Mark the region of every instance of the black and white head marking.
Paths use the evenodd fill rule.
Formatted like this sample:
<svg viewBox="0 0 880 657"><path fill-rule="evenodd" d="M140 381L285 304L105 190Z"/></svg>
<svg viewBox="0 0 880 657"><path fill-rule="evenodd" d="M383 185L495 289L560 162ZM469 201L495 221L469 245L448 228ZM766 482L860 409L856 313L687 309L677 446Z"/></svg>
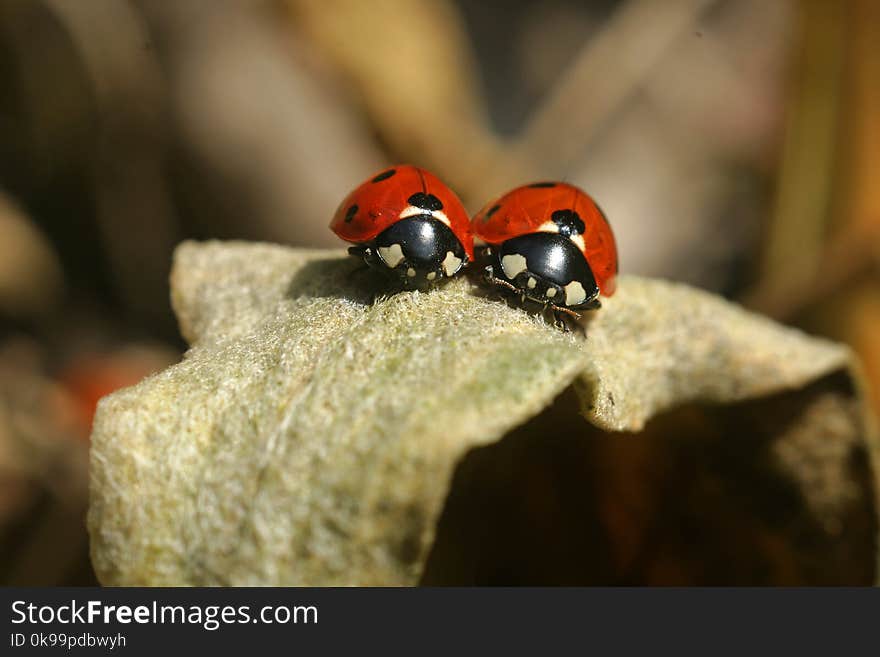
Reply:
<svg viewBox="0 0 880 657"><path fill-rule="evenodd" d="M412 195L408 198L409 205L398 215L402 219L423 215L430 216L444 223L447 227L451 227L451 222L443 211L443 203L435 195L419 192Z"/></svg>
<svg viewBox="0 0 880 657"><path fill-rule="evenodd" d="M422 192L418 192L408 197L408 202L410 205L430 212L443 209L443 203L435 195Z"/></svg>
<svg viewBox="0 0 880 657"><path fill-rule="evenodd" d="M577 212L571 209L559 209L552 212L550 219L545 222L537 229L542 232L556 233L570 239L579 249L583 250L584 246L584 241L583 234L586 229L585 224Z"/></svg>
<svg viewBox="0 0 880 657"><path fill-rule="evenodd" d="M553 212L551 216L551 221L558 226L558 233L566 237L570 237L573 235L582 235L585 231L585 225L578 213L570 209L561 209Z"/></svg>

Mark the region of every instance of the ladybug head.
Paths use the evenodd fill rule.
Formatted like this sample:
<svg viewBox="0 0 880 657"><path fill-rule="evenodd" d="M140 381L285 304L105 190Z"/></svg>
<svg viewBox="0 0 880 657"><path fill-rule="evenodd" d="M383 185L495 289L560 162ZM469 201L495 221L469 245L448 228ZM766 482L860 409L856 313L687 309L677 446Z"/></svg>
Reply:
<svg viewBox="0 0 880 657"><path fill-rule="evenodd" d="M565 237L583 234L586 226L578 214L573 210L569 209L555 210L551 216L551 221L557 225L559 233Z"/></svg>

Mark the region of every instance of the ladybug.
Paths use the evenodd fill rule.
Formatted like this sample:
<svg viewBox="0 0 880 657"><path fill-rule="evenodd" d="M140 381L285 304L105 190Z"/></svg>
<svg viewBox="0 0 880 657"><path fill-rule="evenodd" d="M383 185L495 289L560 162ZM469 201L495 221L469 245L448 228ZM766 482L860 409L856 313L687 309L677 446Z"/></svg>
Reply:
<svg viewBox="0 0 880 657"><path fill-rule="evenodd" d="M561 316L565 315L580 320L579 310L600 308L599 294L609 297L614 293L618 263L615 239L604 213L588 194L573 185L556 182L540 182L519 187L485 206L472 220L474 234L489 245L482 250L485 277L488 282L516 295L522 304L530 301L552 309L557 325L564 327Z"/></svg>
<svg viewBox="0 0 880 657"><path fill-rule="evenodd" d="M381 171L352 191L341 203L329 226L339 237L354 244L349 250L350 255L362 257L369 267L397 276L406 287L423 287L455 275L474 259L473 236L469 217L460 200L443 182L426 170L410 165L401 165Z"/></svg>

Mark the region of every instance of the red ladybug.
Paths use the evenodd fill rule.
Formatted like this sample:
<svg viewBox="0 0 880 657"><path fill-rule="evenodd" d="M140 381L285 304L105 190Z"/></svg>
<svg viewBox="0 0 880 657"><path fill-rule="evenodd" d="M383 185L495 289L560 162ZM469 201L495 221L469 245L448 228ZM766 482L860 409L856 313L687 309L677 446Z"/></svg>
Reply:
<svg viewBox="0 0 880 657"><path fill-rule="evenodd" d="M468 215L457 196L432 173L410 165L402 165L382 171L365 182L348 195L336 211L330 227L339 237L356 245L349 248L349 253L363 258L370 267L399 276L407 287L420 287L454 275L473 259L473 235Z"/></svg>
<svg viewBox="0 0 880 657"><path fill-rule="evenodd" d="M616 244L610 225L600 208L585 192L569 184L554 182L540 182L517 188L484 207L472 220L474 233L489 245L485 250L485 274L488 281L518 295L521 302L532 301L552 309L558 323L561 313L579 319L577 310L600 308L599 295L610 296L615 292L615 279L618 269Z"/></svg>

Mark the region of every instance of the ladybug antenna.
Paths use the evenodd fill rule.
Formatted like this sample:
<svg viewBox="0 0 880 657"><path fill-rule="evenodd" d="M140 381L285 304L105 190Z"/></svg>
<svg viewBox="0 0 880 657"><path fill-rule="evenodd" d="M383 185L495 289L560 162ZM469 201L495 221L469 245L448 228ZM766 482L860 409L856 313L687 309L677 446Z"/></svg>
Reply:
<svg viewBox="0 0 880 657"><path fill-rule="evenodd" d="M571 181L573 177L574 163L576 160L573 155L562 169L566 172L560 177L560 182L567 184L571 184Z"/></svg>

